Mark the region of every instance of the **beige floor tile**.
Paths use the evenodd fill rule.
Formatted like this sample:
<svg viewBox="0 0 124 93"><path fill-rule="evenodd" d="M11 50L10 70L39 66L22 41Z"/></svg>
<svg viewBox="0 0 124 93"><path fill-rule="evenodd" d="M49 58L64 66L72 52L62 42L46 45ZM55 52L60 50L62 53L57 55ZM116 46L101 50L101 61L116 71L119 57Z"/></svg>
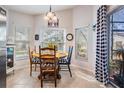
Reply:
<svg viewBox="0 0 124 93"><path fill-rule="evenodd" d="M96 81L93 75L88 73L85 71L76 67L71 67L72 75L74 76L70 77L70 75L68 71L62 71L60 72L61 76L61 79L57 81L57 87L60 88L100 88L104 87L100 82ZM29 71L29 64L28 60L26 61L21 61L16 63L14 75L13 73L8 74L7 77L7 87L10 88L40 88L40 81L37 77L39 73L39 69L36 70L38 71L33 71L32 75L30 78ZM44 82L44 87L47 88L54 88L54 83L50 82Z"/></svg>

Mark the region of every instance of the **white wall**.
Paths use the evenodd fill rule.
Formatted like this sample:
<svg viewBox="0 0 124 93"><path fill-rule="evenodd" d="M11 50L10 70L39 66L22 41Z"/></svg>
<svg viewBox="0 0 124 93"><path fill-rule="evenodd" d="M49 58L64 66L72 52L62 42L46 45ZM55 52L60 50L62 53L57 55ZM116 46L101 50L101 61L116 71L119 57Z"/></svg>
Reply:
<svg viewBox="0 0 124 93"><path fill-rule="evenodd" d="M43 15L37 15L39 16L34 16L34 33L35 33L33 36L34 39L34 35L36 34L40 35L41 31L45 28L44 17ZM33 40L34 44L33 42L33 46L37 47L36 48L37 53L38 51L38 50L40 42L41 37L39 35L39 40Z"/></svg>
<svg viewBox="0 0 124 93"><path fill-rule="evenodd" d="M60 21L59 22L59 26L60 28L64 28L66 29L66 33L72 33L74 36L74 40L69 42L68 40L66 43L66 44L67 49L69 45L73 45L74 47L74 49L72 59L72 64L73 64L82 68L90 71L94 73L95 71L96 47L96 31L89 31L88 49L88 62L78 61L80 60L75 59L75 28L84 27L90 25L88 24L92 25L96 24L97 16L97 10L99 6L94 6L88 5L90 6L81 5L79 6L74 7L74 9L69 9L57 12L56 13ZM32 47L36 45L38 50L39 43L41 42L34 40L34 36L35 34L39 34L41 33L43 29L47 27L47 23L44 19L44 15L43 14L41 15L33 16L16 12L14 11L8 11L8 17L9 15L8 22L8 28L9 34L8 32L8 37L14 37L15 33L15 25L19 25L24 26L31 27L31 39L30 37L31 45ZM118 7L119 6L109 6L108 11L108 13L112 11L114 9Z"/></svg>
<svg viewBox="0 0 124 93"><path fill-rule="evenodd" d="M62 28L66 29L66 33L72 33L74 36L74 40L72 41L66 41L66 47L68 48L69 45L73 45L74 47L74 49L72 59L72 64L73 64L80 67L84 69L86 69L90 71L93 71L95 62L95 45L96 43L94 37L95 39L95 32L91 31L89 31L88 50L88 62L86 62L80 61L75 59L75 28L84 27L89 25L89 24L91 25L96 22L92 19L97 16L95 15L94 14L94 6L78 6L73 9L69 9L57 12L56 13L59 19L59 27ZM47 23L44 19L44 15L40 15L34 16L24 14L13 11L10 11L8 12L9 16L9 27L8 25L9 31L9 37L14 37L15 33L15 25L28 26L32 28L31 33L31 46L37 46L37 50L40 43L40 41L35 41L34 39L34 35L36 34L40 34L43 30L43 29L47 27Z"/></svg>
<svg viewBox="0 0 124 93"><path fill-rule="evenodd" d="M72 64L73 64L80 67L84 69L86 69L93 72L96 70L94 70L95 64L95 57L96 37L96 32L92 31L89 31L88 55L88 62L86 62L80 61L75 59L75 28L84 27L89 25L89 24L91 25L96 23L96 11L97 7L95 6L86 6L82 5L84 6L78 6L73 9L64 10L62 11L56 12L57 15L60 20L59 22L59 26L60 28L64 28L66 29L66 33L72 33L74 36L74 40L69 42L68 40L66 43L66 44L67 49L69 45L73 45L74 47L74 49L72 59ZM47 24L45 20L44 19L44 15L40 15L34 16L24 14L13 11L9 11L8 14L9 15L8 22L9 22L8 26L9 32L8 37L14 37L15 33L15 25L27 26L31 27L31 46L35 46L36 45L38 50L39 43L41 42L34 40L34 36L35 34L39 34L41 33L43 29L47 27Z"/></svg>
<svg viewBox="0 0 124 93"><path fill-rule="evenodd" d="M60 28L65 28L66 30L66 35L68 33L72 33L73 35L73 19L72 21L73 17L72 13L73 13L72 9L68 9L68 10L57 12L58 17L60 20ZM74 40L72 41L67 41L66 39L66 47L68 48L69 45L72 45Z"/></svg>
<svg viewBox="0 0 124 93"><path fill-rule="evenodd" d="M91 25L93 18L92 20L93 16L93 6L91 5L82 5L75 7L73 10L73 27L75 28L76 26L76 28L89 25L90 23Z"/></svg>
<svg viewBox="0 0 124 93"><path fill-rule="evenodd" d="M62 11L56 12L57 15L60 20L59 27L61 28L65 28L67 32L65 33L69 33L69 32L73 34L74 36L74 40L70 42L71 41L67 41L66 44L67 49L69 45L73 45L74 47L74 49L72 59L72 64L73 64L82 68L86 69L90 71L93 71L95 63L95 51L93 50L97 50L95 48L96 44L95 39L93 39L95 36L96 32L90 31L89 31L88 35L89 33L88 43L89 41L88 46L88 62L86 62L80 61L75 59L75 28L88 26L89 24L92 25L94 20L93 19L96 15L94 17L94 13L92 12L96 11L92 9L94 9L94 6L78 6L73 9L64 10ZM37 15L39 16L35 16L34 21L35 19L35 32L36 34L40 34L40 31L43 31L41 30L47 27L46 23L47 24L45 20L44 19L44 15ZM40 42L38 41L34 41L34 45L37 45L37 48L38 50L38 46Z"/></svg>
<svg viewBox="0 0 124 93"><path fill-rule="evenodd" d="M59 19L59 28L64 28L66 31L66 33L70 33L68 32L73 33L73 28L72 30L73 26L73 22L72 17L73 19L72 10L73 9L69 9L67 10L56 12L56 14ZM34 20L35 30L35 34L39 34L43 32L42 31L46 28L47 28L47 22L44 18L44 14L42 14L40 15L34 16ZM38 47L40 43L40 41L35 41L34 39L34 45L36 45L38 51ZM74 44L72 42L74 41L70 42L66 41L66 47L69 47L67 46Z"/></svg>
<svg viewBox="0 0 124 93"><path fill-rule="evenodd" d="M84 27L90 24L93 25L95 25L97 22L97 10L99 7L99 5L91 6L92 5L87 6L83 5L84 6L78 6L73 9L73 27L74 35L75 33L74 29L77 28ZM94 73L95 73L95 69L96 57L96 28L95 31L93 31L89 32L89 36L88 40L89 38L88 43L89 43L88 46L88 62L78 61L80 60L75 59L75 55L74 53L73 56L73 61L74 61L73 63L78 66L82 68L90 71ZM120 7L116 5L114 6L112 5L108 7L108 13L109 13L118 7ZM73 42L74 47L75 46L75 42ZM74 52L75 54L75 49L74 48Z"/></svg>
<svg viewBox="0 0 124 93"><path fill-rule="evenodd" d="M25 14L24 14L17 12L9 10L8 11L8 32L7 39L12 39L12 43L16 43L14 41L15 34L15 30L16 26L30 27L31 31L30 29L30 40L31 42L33 38L32 37L34 30L34 21L33 16ZM31 43L32 45L32 42Z"/></svg>
<svg viewBox="0 0 124 93"><path fill-rule="evenodd" d="M93 41L92 45L93 43L92 48L93 46L92 50L93 48L92 52L93 56L92 54L92 66L93 70L92 68L94 74L95 74L95 70L96 56L96 41L97 37L96 39L97 31L96 27L95 26L95 31L93 33L93 38L92 36ZM99 5L95 5L97 6L93 6L93 25L96 25L97 21L97 11L99 7Z"/></svg>
<svg viewBox="0 0 124 93"><path fill-rule="evenodd" d="M96 6L90 6L92 5L88 6L83 5L85 6L79 6L74 8L73 11L73 30L75 30L75 28L85 27L89 25L91 25L91 26L95 23L93 19L93 18L97 16L95 15L94 14L94 7ZM75 59L74 64L80 67L89 71L94 72L93 69L94 69L95 61L95 53L94 53L96 43L95 45L95 39L92 39L96 36L96 32L92 30L93 31L88 31L88 62L78 61L80 60ZM75 42L73 44L75 47ZM75 53L74 55L75 58ZM75 52L75 50L73 51ZM74 32L75 34L75 31ZM73 59L74 61L74 58Z"/></svg>

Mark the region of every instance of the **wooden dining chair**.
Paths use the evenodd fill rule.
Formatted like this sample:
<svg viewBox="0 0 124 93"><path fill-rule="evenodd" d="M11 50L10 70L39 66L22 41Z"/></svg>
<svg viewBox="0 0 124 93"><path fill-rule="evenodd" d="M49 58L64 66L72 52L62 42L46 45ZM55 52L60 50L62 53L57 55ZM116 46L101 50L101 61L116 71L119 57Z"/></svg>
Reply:
<svg viewBox="0 0 124 93"><path fill-rule="evenodd" d="M70 67L72 54L73 50L73 46L69 46L68 55L67 57L61 58L60 58L58 63L59 65L60 70L63 71L69 71L70 73L71 78L72 76L72 75Z"/></svg>
<svg viewBox="0 0 124 93"><path fill-rule="evenodd" d="M30 65L30 76L32 76L32 68L34 64L35 70L36 72L36 65L39 64L40 64L39 58L34 57L33 54L34 51L31 51L30 48L29 46L29 53Z"/></svg>
<svg viewBox="0 0 124 93"><path fill-rule="evenodd" d="M39 50L40 64L40 73L41 87L43 87L43 81L54 81L55 87L57 86L57 77L58 69L57 64L56 51L55 47L53 48L41 48L39 45Z"/></svg>

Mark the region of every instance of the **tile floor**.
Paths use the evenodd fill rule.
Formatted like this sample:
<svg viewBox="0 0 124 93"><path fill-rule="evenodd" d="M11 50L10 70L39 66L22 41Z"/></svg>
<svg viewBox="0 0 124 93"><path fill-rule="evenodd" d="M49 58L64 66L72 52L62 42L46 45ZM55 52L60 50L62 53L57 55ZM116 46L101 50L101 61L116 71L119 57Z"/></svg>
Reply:
<svg viewBox="0 0 124 93"><path fill-rule="evenodd" d="M71 66L72 71L72 75L74 76L70 77L70 75L68 71L61 71L60 73L62 78L61 79L57 81L57 87L60 88L101 88L106 87L99 82L95 80L94 76L90 73L88 73L88 72L73 66ZM38 71L33 71L32 77L30 77L29 72L29 61L27 60L23 61L21 61L16 63L15 68L14 74L12 73L8 73L7 78L7 88L40 88L40 81L37 77L39 73L39 69L36 70ZM44 87L47 88L54 88L54 83L52 82L44 82Z"/></svg>

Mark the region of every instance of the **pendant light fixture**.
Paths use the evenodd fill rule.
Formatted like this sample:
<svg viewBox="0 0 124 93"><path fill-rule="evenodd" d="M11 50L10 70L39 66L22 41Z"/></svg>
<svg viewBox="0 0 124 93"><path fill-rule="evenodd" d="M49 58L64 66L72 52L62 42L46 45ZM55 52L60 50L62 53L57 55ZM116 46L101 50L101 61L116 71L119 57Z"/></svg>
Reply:
<svg viewBox="0 0 124 93"><path fill-rule="evenodd" d="M59 25L59 20L56 15L55 12L52 12L51 4L50 7L49 12L47 12L45 16L45 20L49 21L48 22L48 27L58 27Z"/></svg>

